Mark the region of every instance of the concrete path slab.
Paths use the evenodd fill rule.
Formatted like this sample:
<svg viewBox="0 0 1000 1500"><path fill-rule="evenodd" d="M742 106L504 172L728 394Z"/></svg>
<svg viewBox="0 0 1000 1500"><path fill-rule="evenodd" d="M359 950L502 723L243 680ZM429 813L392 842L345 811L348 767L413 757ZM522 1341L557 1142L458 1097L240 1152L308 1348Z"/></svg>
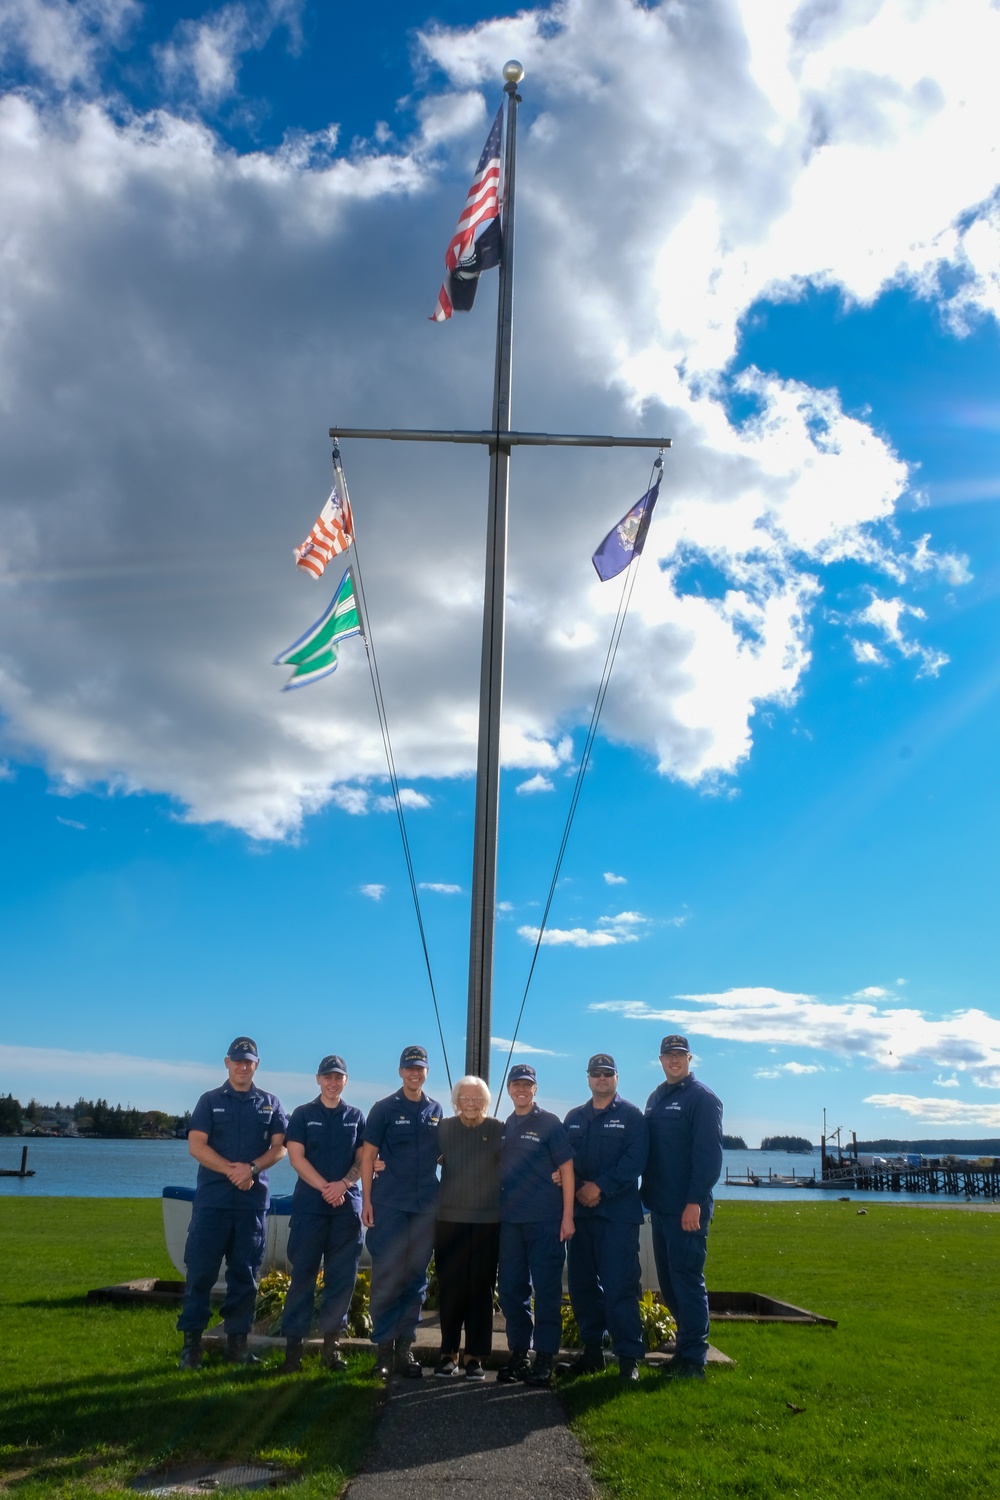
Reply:
<svg viewBox="0 0 1000 1500"><path fill-rule="evenodd" d="M491 1375L482 1384L459 1377L446 1381L427 1376L420 1382L394 1378L366 1465L348 1486L343 1500L403 1500L403 1496L417 1496L421 1500L492 1500L512 1492L521 1500L591 1500L596 1494L578 1442L568 1428L561 1404L553 1391L517 1384L499 1385Z"/></svg>

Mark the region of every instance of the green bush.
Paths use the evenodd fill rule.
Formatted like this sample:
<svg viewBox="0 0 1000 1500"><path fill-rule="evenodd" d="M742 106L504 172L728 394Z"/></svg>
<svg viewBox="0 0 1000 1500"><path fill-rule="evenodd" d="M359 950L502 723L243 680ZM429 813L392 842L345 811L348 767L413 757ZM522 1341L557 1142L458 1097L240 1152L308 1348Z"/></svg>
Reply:
<svg viewBox="0 0 1000 1500"><path fill-rule="evenodd" d="M264 1276L259 1284L254 1316L255 1331L265 1334L278 1334L285 1301L292 1280L286 1272L272 1271ZM370 1313L370 1270L364 1269L358 1273L348 1314L347 1333L351 1338L366 1338L370 1336L372 1329ZM324 1279L322 1269L317 1279L315 1298L315 1306L317 1311L322 1298Z"/></svg>

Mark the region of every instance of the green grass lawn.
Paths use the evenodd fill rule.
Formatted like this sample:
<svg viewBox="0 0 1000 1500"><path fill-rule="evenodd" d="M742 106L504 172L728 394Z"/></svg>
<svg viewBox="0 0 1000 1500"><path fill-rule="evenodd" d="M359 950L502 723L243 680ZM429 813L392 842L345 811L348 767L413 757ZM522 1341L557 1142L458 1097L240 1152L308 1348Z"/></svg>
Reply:
<svg viewBox="0 0 1000 1500"><path fill-rule="evenodd" d="M726 1500L730 1497L806 1497L810 1500L902 1500L955 1500L1000 1495L1000 1417L997 1410L997 1352L1000 1345L1000 1214L873 1203L860 1216L857 1202L724 1202L718 1206L710 1238L708 1283L718 1289L760 1291L839 1320L839 1328L718 1324L712 1341L737 1362L735 1368L710 1371L706 1384L672 1383L646 1371L638 1391L620 1391L614 1374L585 1378L563 1386L563 1398L597 1479L611 1497Z"/></svg>
<svg viewBox="0 0 1000 1500"><path fill-rule="evenodd" d="M563 1399L608 1500L786 1496L822 1500L956 1500L1000 1494L1000 1424L994 1363L1000 1335L1000 1215L872 1203L863 1217L852 1202L723 1202L710 1239L709 1280L716 1288L765 1292L840 1320L838 1329L720 1324L712 1337L737 1366L711 1372L705 1385L674 1385L647 1371L638 1390L622 1391L614 1373L563 1385ZM211 1458L266 1458L290 1464L303 1477L277 1493L296 1500L332 1500L364 1455L382 1392L360 1373L370 1361L360 1358L346 1376L280 1377L272 1370L233 1370L218 1364L191 1375L176 1371L178 1339L172 1310L86 1303L87 1289L143 1275L175 1276L165 1254L158 1200L6 1199L1 1199L3 1343L0 1361L0 1488L25 1500L123 1496L126 1482L147 1467Z"/></svg>
<svg viewBox="0 0 1000 1500"><path fill-rule="evenodd" d="M0 1489L24 1500L134 1495L123 1486L148 1467L217 1458L267 1459L293 1467L302 1480L275 1492L292 1500L332 1500L365 1456L382 1391L361 1373L371 1360L357 1357L347 1375L308 1374L288 1379L265 1369L242 1370L211 1363L197 1373L179 1373L174 1309L87 1303L88 1289L144 1276L177 1277L166 1255L159 1200L2 1198L0 1204L2 1351L0 1358Z"/></svg>

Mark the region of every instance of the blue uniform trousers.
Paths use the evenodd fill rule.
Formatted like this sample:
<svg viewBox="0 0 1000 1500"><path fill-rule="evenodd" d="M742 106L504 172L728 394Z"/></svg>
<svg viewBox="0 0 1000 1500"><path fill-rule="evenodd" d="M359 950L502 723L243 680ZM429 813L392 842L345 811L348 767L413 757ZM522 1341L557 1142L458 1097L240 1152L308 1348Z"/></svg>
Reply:
<svg viewBox="0 0 1000 1500"><path fill-rule="evenodd" d="M606 1331L610 1333L615 1355L641 1360L645 1352L638 1303L640 1294L639 1225L580 1215L576 1220L576 1231L568 1246L568 1277L570 1297L584 1346L602 1345Z"/></svg>
<svg viewBox="0 0 1000 1500"><path fill-rule="evenodd" d="M266 1211L240 1210L199 1205L196 1199L193 1209L185 1249L186 1280L183 1307L177 1323L178 1331L201 1333L208 1324L211 1313L211 1291L218 1278L222 1262L226 1260L226 1295L221 1311L227 1334L247 1334L252 1325L258 1279L265 1248Z"/></svg>
<svg viewBox="0 0 1000 1500"><path fill-rule="evenodd" d="M708 1299L704 1273L707 1251L707 1224L700 1232L686 1232L681 1227L681 1216L653 1213L651 1217L653 1248L661 1295L677 1324L677 1355L683 1360L704 1366L708 1351L709 1316Z"/></svg>
<svg viewBox="0 0 1000 1500"><path fill-rule="evenodd" d="M366 1239L372 1262L370 1311L373 1323L372 1341L378 1344L414 1338L427 1285L427 1271L433 1248L436 1207L413 1213L376 1204L374 1227L367 1230Z"/></svg>
<svg viewBox="0 0 1000 1500"><path fill-rule="evenodd" d="M312 1324L317 1276L322 1262L324 1278L323 1294L317 1321L322 1335L336 1335L344 1330L356 1280L363 1239L360 1219L352 1207L333 1214L292 1214L288 1241L288 1257L292 1267L291 1282L286 1298L281 1327L284 1337L307 1338Z"/></svg>
<svg viewBox="0 0 1000 1500"><path fill-rule="evenodd" d="M557 1222L501 1223L498 1286L499 1299L505 1319L508 1348L527 1351L532 1346L538 1353L555 1354L560 1349L561 1336L562 1276L566 1249L559 1237L561 1223ZM532 1293L534 1305L532 1318Z"/></svg>

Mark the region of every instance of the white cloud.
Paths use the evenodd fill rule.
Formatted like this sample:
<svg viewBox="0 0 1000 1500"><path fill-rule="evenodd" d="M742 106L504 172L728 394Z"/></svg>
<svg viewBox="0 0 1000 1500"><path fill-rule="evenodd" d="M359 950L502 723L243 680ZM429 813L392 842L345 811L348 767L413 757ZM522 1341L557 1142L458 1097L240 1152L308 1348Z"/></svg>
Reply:
<svg viewBox="0 0 1000 1500"><path fill-rule="evenodd" d="M441 894L449 895L460 894L462 890L461 885L438 882L419 882L419 889Z"/></svg>
<svg viewBox="0 0 1000 1500"><path fill-rule="evenodd" d="M361 814L385 771L361 643L347 642L336 677L306 693L282 694L270 659L315 616L315 600L288 560L327 490L325 433L331 421L481 427L488 405L489 319L428 326L441 258L497 95L497 57L524 54L533 113L524 115L517 400L550 430L660 430L678 439L636 587L606 732L653 755L662 773L711 787L748 757L761 704L791 705L804 686L826 565L848 558L892 580L848 628L860 647L934 675L945 656L914 638L937 587L962 581L964 561L901 543L890 525L908 470L867 422L843 413L837 395L750 369L737 382L757 416L734 427L723 397L742 318L761 296L795 298L811 282L864 302L891 285L940 302L956 328L1000 311L994 103L1000 15L987 1L885 0L834 11L705 1L694 27L676 7L578 0L424 38L424 57L447 82L420 103L414 138L336 155L336 124L275 151L241 155L223 145L192 115L192 98L216 106L237 87L240 58L281 25L294 34L297 6L234 3L182 24L162 56L181 106L133 118L101 100L100 60L126 37L129 6L109 0L8 0L0 46L69 97L9 93L0 100L5 252L0 278L0 439L5 457L0 570L11 607L0 664L2 753L44 765L56 782L170 796L193 822L224 821L261 838L287 836L329 801ZM363 515L367 591L401 775L466 776L475 760L482 533L469 493L486 482L479 452L408 453L406 491L388 481L398 460L376 445L344 445L358 516ZM615 608L590 572L589 553L646 474L622 454L559 454L559 470L518 461L512 520L503 763L542 776L567 764ZM719 598L685 592L685 565L708 560L725 582ZM535 516L562 548L538 547Z"/></svg>
<svg viewBox="0 0 1000 1500"><path fill-rule="evenodd" d="M960 1088L960 1081L953 1075L947 1078L939 1076L933 1080L935 1086L943 1088Z"/></svg>
<svg viewBox="0 0 1000 1500"><path fill-rule="evenodd" d="M377 902L381 900L387 888L384 884L376 883L370 883L360 886L360 893Z"/></svg>
<svg viewBox="0 0 1000 1500"><path fill-rule="evenodd" d="M612 946L623 942L637 941L636 935L628 933L619 934L604 930L590 930L583 928L565 929L547 928L542 937L542 946L571 946L583 948ZM518 928L518 935L528 941L534 943L538 941L539 927L523 926Z"/></svg>
<svg viewBox="0 0 1000 1500"><path fill-rule="evenodd" d="M828 1002L807 994L784 992L765 987L745 987L718 994L682 995L675 999L695 1003L699 1010L684 1010L675 1003L665 1010L637 1001L609 1001L590 1005L590 1010L616 1012L630 1019L668 1024L675 1030L738 1042L819 1049L840 1057L864 1059L886 1072L909 1072L945 1066L966 1074L985 1087L1000 1087L1000 1020L980 1010L962 1010L935 1020L918 1010L893 1006L880 1009L877 1004L854 997L846 1001Z"/></svg>
<svg viewBox="0 0 1000 1500"><path fill-rule="evenodd" d="M550 779L539 772L529 779L516 785L516 793L523 795L550 792L555 789Z"/></svg>
<svg viewBox="0 0 1000 1500"><path fill-rule="evenodd" d="M16 773L15 768L11 766L9 762L0 760L0 781L11 781L16 779Z"/></svg>
<svg viewBox="0 0 1000 1500"><path fill-rule="evenodd" d="M754 1072L754 1077L760 1079L776 1079L786 1075L800 1076L813 1074L824 1070L821 1065L815 1065L801 1064L793 1061L767 1069L760 1069Z"/></svg>
<svg viewBox="0 0 1000 1500"><path fill-rule="evenodd" d="M78 1097L103 1097L139 1108L158 1108L178 1112L191 1107L201 1093L226 1081L221 1056L215 1064L141 1057L125 1054L0 1044L0 1072L4 1079L4 1087L25 1102L33 1096L46 1103ZM314 1075L266 1070L266 1055L261 1062L261 1085L288 1099L306 1099L315 1093Z"/></svg>
<svg viewBox="0 0 1000 1500"><path fill-rule="evenodd" d="M59 824L72 829L80 831L86 831L87 825L79 821L57 815L56 820Z"/></svg>
<svg viewBox="0 0 1000 1500"><path fill-rule="evenodd" d="M603 877L605 882L609 885L616 886L628 883L627 878L609 871L605 871Z"/></svg>
<svg viewBox="0 0 1000 1500"><path fill-rule="evenodd" d="M506 901L498 901L496 904L496 911L504 913L508 913L513 910L513 903Z"/></svg>
<svg viewBox="0 0 1000 1500"><path fill-rule="evenodd" d="M887 998L890 992L882 986L869 986L854 992L852 998L859 999L880 999Z"/></svg>
<svg viewBox="0 0 1000 1500"><path fill-rule="evenodd" d="M432 805L432 798L409 787L400 787L399 792L399 800L403 809L417 810L426 809ZM375 810L381 812L394 812L396 808L395 799L390 795L379 795L372 800Z"/></svg>
<svg viewBox="0 0 1000 1500"><path fill-rule="evenodd" d="M553 1050L536 1047L519 1040L514 1044L511 1040L493 1036L491 1040L491 1048L496 1051L509 1052L512 1046L517 1054L562 1057L568 1055Z"/></svg>
<svg viewBox="0 0 1000 1500"><path fill-rule="evenodd" d="M983 1126L991 1129L1000 1126L1000 1105L978 1105L966 1103L954 1099L926 1098L903 1094L876 1094L867 1097L863 1102L880 1108L896 1110L929 1124L942 1125Z"/></svg>

